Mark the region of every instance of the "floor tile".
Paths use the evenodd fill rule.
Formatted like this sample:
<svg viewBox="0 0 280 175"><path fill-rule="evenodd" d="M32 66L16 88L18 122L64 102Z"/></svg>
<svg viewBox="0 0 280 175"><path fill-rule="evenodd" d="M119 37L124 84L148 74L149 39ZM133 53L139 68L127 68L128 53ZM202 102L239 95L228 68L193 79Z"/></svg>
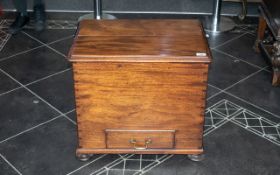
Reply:
<svg viewBox="0 0 280 175"><path fill-rule="evenodd" d="M222 89L226 88L237 82L258 70L258 68L252 66L246 63L237 60L237 61L228 56L215 51L212 51L213 58L212 62L210 66L209 78L208 82L211 84L216 86Z"/></svg>
<svg viewBox="0 0 280 175"><path fill-rule="evenodd" d="M74 38L73 36L72 38L70 38L60 41L56 42L52 44L50 44L50 48L51 47L57 50L67 56L69 52L70 48L72 45Z"/></svg>
<svg viewBox="0 0 280 175"><path fill-rule="evenodd" d="M72 112L68 114L67 113L67 117L69 117L69 118L77 123L77 120L76 111L74 111Z"/></svg>
<svg viewBox="0 0 280 175"><path fill-rule="evenodd" d="M250 111L244 110L242 112L237 115L233 117L231 121L243 128L277 145L280 146L280 125L277 123L271 121L257 114Z"/></svg>
<svg viewBox="0 0 280 175"><path fill-rule="evenodd" d="M245 26L243 25L247 26L250 25L248 26L253 25L257 25L259 21L259 18L257 17L252 16L251 18L251 16L247 16L244 20L240 21L238 18L234 18L234 21L239 25L241 25Z"/></svg>
<svg viewBox="0 0 280 175"><path fill-rule="evenodd" d="M0 28L0 53L2 49L3 49L10 38L11 36L5 29L1 28L1 25ZM0 22L1 24L1 20Z"/></svg>
<svg viewBox="0 0 280 175"><path fill-rule="evenodd" d="M29 83L36 80L50 75L66 69L70 67L70 63L62 56L58 54L50 49L46 47L42 47L29 52L24 54L19 55L10 59L3 61L0 65L1 68L7 72L12 76L22 83L25 84Z"/></svg>
<svg viewBox="0 0 280 175"><path fill-rule="evenodd" d="M273 144L255 135L232 123L227 123L213 133L204 138L206 158L203 162L193 162L188 159L187 156L181 155L174 156L170 159L161 164L161 165L146 173L148 175L154 175L158 174L167 175L173 174L180 175L186 175L184 174L193 175L200 174L215 175L220 174L225 175L248 174L278 174L280 170L279 163L280 147Z"/></svg>
<svg viewBox="0 0 280 175"><path fill-rule="evenodd" d="M244 33L227 32L225 33L224 33L217 35L213 34L209 34L209 37L206 39L208 39L208 43L211 48L219 46L229 41L230 40L237 38Z"/></svg>
<svg viewBox="0 0 280 175"><path fill-rule="evenodd" d="M250 111L252 113L256 114L261 117L271 121L275 123L280 123L280 115L275 114L270 111L266 110L266 109L251 102L241 97L239 97L233 94L229 93L225 92L227 93L221 93L214 97L208 100L207 101L207 108L208 108L214 105L223 100L229 101L245 109Z"/></svg>
<svg viewBox="0 0 280 175"><path fill-rule="evenodd" d="M32 39L21 32L17 34L10 37L10 38L3 48L0 53L0 61L5 58L16 54L20 52L26 51L39 46L41 45L40 43Z"/></svg>
<svg viewBox="0 0 280 175"><path fill-rule="evenodd" d="M278 87L273 87L271 84L272 74L268 72L264 71L262 71L247 80L239 84L238 84L227 91L250 102L255 104L263 108L280 116L280 88Z"/></svg>
<svg viewBox="0 0 280 175"><path fill-rule="evenodd" d="M254 36L256 36L257 31L258 29L258 27L255 23L255 25L248 25L245 29L246 32L248 32Z"/></svg>
<svg viewBox="0 0 280 175"><path fill-rule="evenodd" d="M113 165L117 164L123 160L121 156L117 154L111 154L113 155L108 154L110 155L99 155L103 158L97 159L99 160L93 159L92 158L90 162L89 160L89 165L86 166L79 169L79 170L72 172L71 171L71 175L78 175L93 174L97 174L101 175L104 170L109 169L107 168Z"/></svg>
<svg viewBox="0 0 280 175"><path fill-rule="evenodd" d="M74 109L75 108L74 87L72 69L71 69L64 72L46 79L30 85L28 86L27 87L51 104L58 109L64 113Z"/></svg>
<svg viewBox="0 0 280 175"><path fill-rule="evenodd" d="M92 175L98 175L102 174L111 175L138 175L142 174L150 169L151 169L170 157L170 155L134 155L128 154L129 155L124 155L120 158L114 161L102 168L98 170L93 172ZM149 158L150 159L144 158L148 156Z"/></svg>
<svg viewBox="0 0 280 175"><path fill-rule="evenodd" d="M74 125L65 118L61 117L49 123L39 127L4 143L0 144L0 151L18 170L24 174L32 175L33 174L48 175L52 174L53 175L65 174L74 170L85 164L85 163L77 160L75 156L76 142L77 144L76 135L76 126Z"/></svg>
<svg viewBox="0 0 280 175"><path fill-rule="evenodd" d="M1 72L0 73L0 94L1 94L8 91L13 89L19 87L20 85L10 78Z"/></svg>
<svg viewBox="0 0 280 175"><path fill-rule="evenodd" d="M6 175L18 175L18 174L8 163L4 161L5 160L0 157L0 171L1 175L3 173Z"/></svg>
<svg viewBox="0 0 280 175"><path fill-rule="evenodd" d="M53 118L60 115L43 102L23 88L16 90L7 94L0 96L0 109L1 113L0 132L0 141L19 133L23 131Z"/></svg>
<svg viewBox="0 0 280 175"><path fill-rule="evenodd" d="M243 108L238 106L235 104L225 99L223 99L212 105L210 106L206 109L204 117L205 117L204 128L204 136L205 136L214 131L219 127L223 125L233 118L233 117L241 112Z"/></svg>
<svg viewBox="0 0 280 175"><path fill-rule="evenodd" d="M226 44L221 46L222 47L215 48L222 51L235 57L243 60L247 62L251 63L260 67L264 67L268 65L267 64L263 57L262 58L261 54L255 52L253 48L255 41L256 37L255 37L250 34L246 34L238 39L231 41Z"/></svg>
<svg viewBox="0 0 280 175"><path fill-rule="evenodd" d="M208 85L207 92L207 98L211 97L216 94L219 93L219 90Z"/></svg>
<svg viewBox="0 0 280 175"><path fill-rule="evenodd" d="M74 35L75 31L76 30L60 29L47 29L42 32L36 32L35 30L31 29L27 29L24 31L33 37L37 39L46 44L69 36Z"/></svg>

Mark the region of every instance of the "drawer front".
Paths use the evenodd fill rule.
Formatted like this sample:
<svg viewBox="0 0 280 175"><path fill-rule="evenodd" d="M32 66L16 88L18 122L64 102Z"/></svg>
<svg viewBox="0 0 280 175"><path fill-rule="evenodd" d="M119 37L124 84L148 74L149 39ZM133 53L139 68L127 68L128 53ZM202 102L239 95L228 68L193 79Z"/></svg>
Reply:
<svg viewBox="0 0 280 175"><path fill-rule="evenodd" d="M105 129L106 137L106 148L109 149L133 149L137 150L154 149L170 149L174 148L175 143L175 131L173 130L119 130L113 130L107 129L106 131Z"/></svg>

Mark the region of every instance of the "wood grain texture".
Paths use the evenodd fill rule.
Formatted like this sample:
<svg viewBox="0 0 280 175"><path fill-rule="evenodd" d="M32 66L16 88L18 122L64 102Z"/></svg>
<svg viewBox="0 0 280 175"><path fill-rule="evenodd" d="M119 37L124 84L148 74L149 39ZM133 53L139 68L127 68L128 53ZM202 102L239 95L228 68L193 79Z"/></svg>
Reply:
<svg viewBox="0 0 280 175"><path fill-rule="evenodd" d="M197 20L191 20L169 19L158 19L142 20L121 19L117 20L85 20L80 22L79 27L79 31L78 36L175 36L188 37L191 35L196 35L201 36L203 29L200 22Z"/></svg>
<svg viewBox="0 0 280 175"><path fill-rule="evenodd" d="M202 149L193 149L195 148L189 149L149 149L145 150L127 149L93 149L83 148L79 148L76 150L76 154L202 154L204 150Z"/></svg>
<svg viewBox="0 0 280 175"><path fill-rule="evenodd" d="M69 55L70 60L73 64L79 143L77 154L125 153L160 154L200 154L203 150L202 142L206 91L207 86L208 68L211 61L211 55L200 23L196 20L118 20L108 21L104 20L98 21L93 20L80 22L79 30ZM147 138L152 138L153 142L144 150L137 150L133 147L143 147ZM138 141L135 145L130 143L131 137ZM197 56L197 52L206 54Z"/></svg>
<svg viewBox="0 0 280 175"><path fill-rule="evenodd" d="M109 37L94 37L84 36L79 38L76 42L77 46L73 50L72 57L71 61L107 61L134 62L138 60L142 62L205 62L210 61L207 55L207 44L204 42L198 42L201 38L201 36L194 36L187 38L163 36L165 37L158 37L158 36L146 38L147 37L115 37L117 36ZM205 56L196 56L197 53L205 53Z"/></svg>
<svg viewBox="0 0 280 175"><path fill-rule="evenodd" d="M79 133L80 137L80 146L83 148L106 148L105 144L104 129L127 129L152 130L156 128L158 130L176 130L176 148L202 148L202 138L204 115L206 87L208 64L186 64L162 63L73 63L75 86Z"/></svg>
<svg viewBox="0 0 280 175"><path fill-rule="evenodd" d="M112 20L106 21L92 20L90 21L83 21L81 22L79 31L76 37L74 45L71 50L69 59L73 62L106 62L110 61L127 62L133 62L137 61L142 62L210 62L210 53L204 34L202 27L199 21L195 20Z"/></svg>

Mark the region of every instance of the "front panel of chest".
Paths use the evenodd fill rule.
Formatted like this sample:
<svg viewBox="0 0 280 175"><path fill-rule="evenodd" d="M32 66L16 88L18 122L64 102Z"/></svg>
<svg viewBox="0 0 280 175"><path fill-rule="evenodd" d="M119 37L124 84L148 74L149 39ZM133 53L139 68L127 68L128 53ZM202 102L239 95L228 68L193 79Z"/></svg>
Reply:
<svg viewBox="0 0 280 175"><path fill-rule="evenodd" d="M204 116L206 86L208 69L208 65L203 63L126 63L93 62L89 63L73 63L77 113L79 144L79 148L102 149L108 149L115 148L124 149L137 147L137 144L144 146L148 146L152 149L183 149L202 148L202 139Z"/></svg>

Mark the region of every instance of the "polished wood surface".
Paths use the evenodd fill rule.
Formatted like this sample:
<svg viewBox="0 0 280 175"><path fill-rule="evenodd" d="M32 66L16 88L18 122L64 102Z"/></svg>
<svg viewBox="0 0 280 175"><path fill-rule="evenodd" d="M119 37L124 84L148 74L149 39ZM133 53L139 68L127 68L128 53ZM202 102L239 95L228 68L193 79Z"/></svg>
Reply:
<svg viewBox="0 0 280 175"><path fill-rule="evenodd" d="M75 47L72 47L70 61L81 61L85 62L94 61L92 62L101 61L125 61L132 62L136 61L145 62L209 62L210 54L204 34L201 24L196 20L118 20L117 22L113 20L103 21L83 21L80 25L80 30L75 41Z"/></svg>
<svg viewBox="0 0 280 175"><path fill-rule="evenodd" d="M85 20L80 22L79 27L79 31L78 36L175 36L188 37L191 35L196 35L200 36L203 31L201 24L198 20L185 20L171 19L165 20L161 19L139 20L131 20L121 19L119 20L102 20L102 23L98 20Z"/></svg>
<svg viewBox="0 0 280 175"><path fill-rule="evenodd" d="M191 149L148 149L144 150L128 149L96 149L82 148L78 148L77 150L77 154L116 154L202 154L204 150L202 148L196 149L195 148Z"/></svg>
<svg viewBox="0 0 280 175"><path fill-rule="evenodd" d="M94 61L118 61L122 62L124 61L133 62L137 61L144 62L142 61L149 62L203 62L210 61L207 55L207 46L206 42L198 42L202 36L194 36L186 38L165 36L163 37L154 36L149 38L136 36L134 37L120 37L116 36L108 37L94 37L84 36L82 37L78 37L77 46L73 49L71 61L87 61L85 62ZM206 54L204 56L196 56L200 53Z"/></svg>
<svg viewBox="0 0 280 175"><path fill-rule="evenodd" d="M101 63L73 63L76 97L76 101L80 139L80 146L85 147L105 148L105 144L104 129L128 129L151 130L179 130L180 132L176 133L176 148L190 148L194 147L198 148L202 147L203 118L205 105L205 99L208 64L186 64L164 63ZM90 134L94 132L94 137Z"/></svg>
<svg viewBox="0 0 280 175"><path fill-rule="evenodd" d="M159 29L162 36L155 36L159 31L155 29L159 26L178 26L182 28L193 28L195 34L200 25L198 21L175 20L173 25L173 20L156 20L154 26L151 20L131 20L131 25L128 20L122 21L115 20L114 22L110 22L110 26L121 28L134 32L128 38L121 29L117 30L110 35L111 29L107 27L109 21L87 21L81 25L70 53L70 59L73 63L79 143L77 154L124 153L161 154L200 154L203 150L203 130L205 102L209 64L211 60L210 53L202 30L193 36L191 32L180 38L181 32L172 31L172 27ZM146 31L138 26L143 23L150 23ZM207 55L191 55L197 51L205 51ZM150 32L154 36L144 37L139 37L141 31L143 35ZM91 32L87 29L92 27L96 30ZM95 31L97 36L93 37ZM165 35L169 35L166 39Z"/></svg>

